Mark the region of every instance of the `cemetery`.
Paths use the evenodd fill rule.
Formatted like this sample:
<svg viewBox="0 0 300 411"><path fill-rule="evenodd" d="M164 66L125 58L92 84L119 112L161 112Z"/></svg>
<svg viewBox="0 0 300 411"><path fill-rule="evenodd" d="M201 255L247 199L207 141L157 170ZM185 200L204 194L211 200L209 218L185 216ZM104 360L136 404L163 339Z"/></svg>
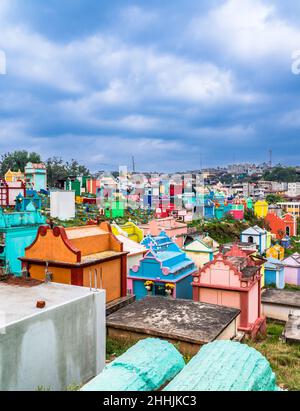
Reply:
<svg viewBox="0 0 300 411"><path fill-rule="evenodd" d="M20 407L65 407L91 408L156 406L204 408L203 397L211 392L208 407L224 392L235 392L230 400L219 406L242 407L248 402L244 392L265 392L250 409L280 401L287 408L286 393L300 390L300 2L295 0L174 0L170 1L98 0L0 0L0 392L17 392L7 406L11 407L23 392L60 392L64 398L52 404L44 400L23 401Z"/></svg>
<svg viewBox="0 0 300 411"><path fill-rule="evenodd" d="M68 355L64 344L59 351L54 340L51 353L52 371L47 375L39 370L47 365L39 356L36 365L29 356L26 365L32 372L32 378L25 382L22 368L12 383L16 387L31 389L37 384L36 373L42 373L40 385L47 386L52 379L52 389L64 390L73 383L83 391L179 390L279 390L276 378L278 373L282 388L294 389L298 384L283 366L277 364L268 346L285 351L294 359L299 341L300 308L297 274L298 265L297 239L294 235L294 218L280 213L260 200L252 205L250 199L228 199L219 191L211 192L194 203L204 201L202 218L191 210L192 196L184 195L185 208L176 210L178 187L169 190L166 178L158 192L148 193L144 200L158 203L159 211L150 212L137 195L130 194L130 203L126 202L126 190L107 178L96 183L83 176L69 176L59 187L49 188L43 164L31 164L22 172L9 170L0 187L1 207L0 212L1 254L0 294L5 297L2 303L7 314L5 326L14 335L13 323L17 322L24 335L24 344L38 344L38 337L30 328L42 331L52 341L51 326L58 321L61 304L71 307L78 320L86 315L79 302L83 299L95 305L99 326L95 331L95 320L81 322L90 345L101 340L98 360L93 350L88 357L75 343L74 347L82 372L71 384L73 369L55 371L56 355ZM216 379L217 363L224 360L224 375ZM226 377L232 367L237 367L242 378ZM280 237L277 223L290 225ZM184 209L193 220L189 222L181 217ZM104 367L105 349L103 343L105 337L108 345L106 350L107 363ZM244 357L251 358L251 366L245 367ZM167 192L171 193L171 203L165 202ZM33 325L27 322L27 313L33 318ZM118 359L110 347L117 347ZM165 358L169 358L165 368L161 365ZM24 304L22 315L18 304ZM269 333L276 328L276 337ZM139 206L130 208L135 200ZM249 213L251 220L244 220Z"/></svg>

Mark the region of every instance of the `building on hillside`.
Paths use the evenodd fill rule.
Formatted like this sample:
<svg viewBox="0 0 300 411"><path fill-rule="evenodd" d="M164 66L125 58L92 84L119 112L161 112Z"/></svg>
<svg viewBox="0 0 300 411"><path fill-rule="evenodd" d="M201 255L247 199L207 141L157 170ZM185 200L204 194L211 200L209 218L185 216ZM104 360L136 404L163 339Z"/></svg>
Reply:
<svg viewBox="0 0 300 411"><path fill-rule="evenodd" d="M293 285L300 286L300 255L299 253L295 253L290 256L286 258L282 261L284 265L284 273L285 283Z"/></svg>
<svg viewBox="0 0 300 411"><path fill-rule="evenodd" d="M169 238L165 232L161 232L159 236L146 236L142 243L148 250L144 257L140 260L139 264L131 268L128 278L128 287L138 300L143 298L149 294L153 295L170 296L174 298L192 299L192 276L197 270L193 261Z"/></svg>
<svg viewBox="0 0 300 411"><path fill-rule="evenodd" d="M283 247L279 244L277 244L269 248L266 252L266 257L269 258L273 258L278 260L282 260L284 259L285 251L284 247Z"/></svg>
<svg viewBox="0 0 300 411"><path fill-rule="evenodd" d="M296 236L297 234L297 221L296 217L291 214L286 214L281 217L273 213L268 213L265 219L269 226L272 233L273 234L275 235L277 239L281 239L285 236Z"/></svg>
<svg viewBox="0 0 300 411"><path fill-rule="evenodd" d="M0 180L0 207L15 207L16 203L16 199L19 195L23 195L21 196L26 197L26 189L25 184L21 181L11 182L7 182L3 180Z"/></svg>
<svg viewBox="0 0 300 411"><path fill-rule="evenodd" d="M39 228L38 234L34 242L25 249L25 256L21 258L24 269L32 279L43 280L49 275L53 282L104 289L106 290L106 301L110 302L126 296L127 292L126 278L127 272L127 252L123 252L123 245L112 233L109 223L103 223L99 226L89 226L65 228L59 226L52 228L43 226Z"/></svg>
<svg viewBox="0 0 300 411"><path fill-rule="evenodd" d="M229 256L219 253L214 258L214 260L205 265L198 273L194 274L193 289L193 300L205 303L215 304L223 306L237 308L241 310L239 321L239 330L254 336L259 332L265 333L266 320L261 313L261 269L263 262L257 262L250 256L240 256L242 257Z"/></svg>
<svg viewBox="0 0 300 411"><path fill-rule="evenodd" d="M287 192L286 193L287 197L292 197L290 198L296 197L300 195L300 182L292 182L288 184Z"/></svg>
<svg viewBox="0 0 300 411"><path fill-rule="evenodd" d="M277 204L282 208L282 209L284 213L288 213L291 214L296 217L300 217L300 202L296 201L293 201L289 202L282 202Z"/></svg>
<svg viewBox="0 0 300 411"><path fill-rule="evenodd" d="M144 225L140 225L140 227L143 231L145 236L147 235L158 236L161 231L164 231L169 237L173 239L180 248L183 246L185 236L187 235L187 224L185 223L176 221L173 217L166 217L168 218L157 219L150 221L150 223Z"/></svg>
<svg viewBox="0 0 300 411"><path fill-rule="evenodd" d="M32 190L36 190L37 192L41 190L47 190L47 177L46 168L45 164L41 163L38 164L29 162L25 167L25 172L24 170L25 176L26 188Z"/></svg>
<svg viewBox="0 0 300 411"><path fill-rule="evenodd" d="M268 213L271 213L277 215L278 217L282 217L283 212L281 207L279 205L275 204L271 204L268 209Z"/></svg>
<svg viewBox="0 0 300 411"><path fill-rule="evenodd" d="M283 262L277 259L273 258L267 258L267 262L265 264L265 285L267 286L274 285L279 289L284 289L285 285L284 270L284 266Z"/></svg>
<svg viewBox="0 0 300 411"><path fill-rule="evenodd" d="M15 276L22 276L22 266L19 257L24 256L25 248L30 245L35 238L38 230L40 226L45 224L46 220L44 216L40 212L35 209L34 205L31 203L27 205L26 210L21 212L10 212L4 213L2 208L0 208L0 273L5 274L12 274Z"/></svg>

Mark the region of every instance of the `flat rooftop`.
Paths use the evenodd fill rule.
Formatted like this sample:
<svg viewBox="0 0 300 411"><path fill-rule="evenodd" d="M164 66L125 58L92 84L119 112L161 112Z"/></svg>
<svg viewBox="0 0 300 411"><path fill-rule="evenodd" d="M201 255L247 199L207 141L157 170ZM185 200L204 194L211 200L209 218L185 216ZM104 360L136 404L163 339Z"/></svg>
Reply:
<svg viewBox="0 0 300 411"><path fill-rule="evenodd" d="M121 309L107 317L107 327L143 334L178 340L196 344L204 344L215 340L240 313L240 309L231 308L186 300L176 299L161 297L147 297L142 300L137 301Z"/></svg>
<svg viewBox="0 0 300 411"><path fill-rule="evenodd" d="M1 316L0 323L0 327L8 325L12 323L40 313L52 308L65 304L88 295L91 293L89 288L80 287L54 283L45 283L32 287L26 287L7 284L0 282L0 310ZM46 301L46 307L43 309L36 308L36 302L40 300Z"/></svg>
<svg viewBox="0 0 300 411"><path fill-rule="evenodd" d="M266 303L271 304L288 306L300 308L300 292L298 291L276 290L278 289L266 289L262 294L262 303Z"/></svg>

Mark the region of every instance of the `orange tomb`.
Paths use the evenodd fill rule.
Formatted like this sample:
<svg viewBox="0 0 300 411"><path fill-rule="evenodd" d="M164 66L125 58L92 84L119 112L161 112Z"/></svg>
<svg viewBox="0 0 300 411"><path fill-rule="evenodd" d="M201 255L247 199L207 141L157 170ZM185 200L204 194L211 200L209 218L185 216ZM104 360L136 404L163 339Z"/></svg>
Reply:
<svg viewBox="0 0 300 411"><path fill-rule="evenodd" d="M25 251L25 257L20 258L23 264L23 268L27 270L31 278L38 280L45 280L47 272L51 274L52 282L81 286L105 289L107 302L110 302L126 295L127 291L126 281L127 269L127 252L123 252L123 244L114 236L108 223L103 223L100 225L68 228L58 227L51 228L46 226L40 226L36 239Z"/></svg>

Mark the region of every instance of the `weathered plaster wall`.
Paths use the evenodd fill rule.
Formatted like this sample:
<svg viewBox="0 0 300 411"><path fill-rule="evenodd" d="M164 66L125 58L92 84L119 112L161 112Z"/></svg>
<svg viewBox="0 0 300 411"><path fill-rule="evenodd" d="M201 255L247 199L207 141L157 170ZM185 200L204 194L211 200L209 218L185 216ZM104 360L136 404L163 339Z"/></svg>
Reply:
<svg viewBox="0 0 300 411"><path fill-rule="evenodd" d="M0 391L36 390L40 387L52 390L63 390L70 385L84 383L101 372L105 363L105 291L91 294L53 308L43 310L40 314L34 315L7 325L4 333L0 335Z"/></svg>
<svg viewBox="0 0 300 411"><path fill-rule="evenodd" d="M262 313L268 318L286 322L290 313L293 312L294 315L296 315L300 316L300 308L296 308L291 306L278 305L265 303L262 303Z"/></svg>

